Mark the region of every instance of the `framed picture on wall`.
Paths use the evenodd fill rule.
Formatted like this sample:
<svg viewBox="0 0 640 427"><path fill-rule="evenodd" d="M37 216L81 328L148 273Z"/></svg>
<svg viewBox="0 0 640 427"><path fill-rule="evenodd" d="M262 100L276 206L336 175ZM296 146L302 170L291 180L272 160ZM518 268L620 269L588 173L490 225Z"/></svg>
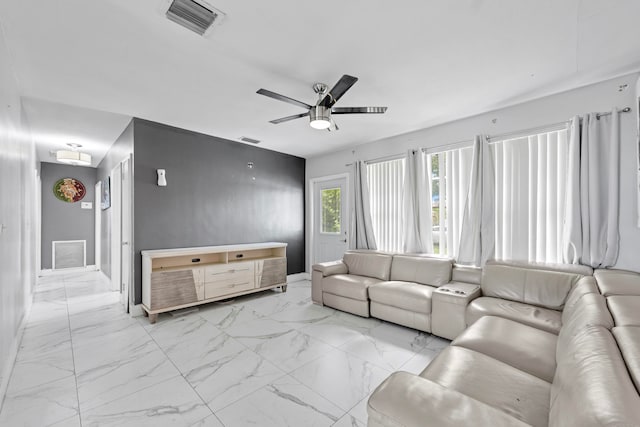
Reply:
<svg viewBox="0 0 640 427"><path fill-rule="evenodd" d="M102 183L102 190L101 209L104 210L108 209L111 205L110 190L110 177L106 177L104 181Z"/></svg>

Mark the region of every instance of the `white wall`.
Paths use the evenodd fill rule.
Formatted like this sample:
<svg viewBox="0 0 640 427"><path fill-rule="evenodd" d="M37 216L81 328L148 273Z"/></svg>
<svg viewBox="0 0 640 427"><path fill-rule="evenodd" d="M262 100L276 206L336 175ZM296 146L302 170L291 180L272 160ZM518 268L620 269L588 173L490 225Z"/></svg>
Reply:
<svg viewBox="0 0 640 427"><path fill-rule="evenodd" d="M432 147L470 140L477 134L495 135L538 127L565 121L575 115L595 111L608 111L613 107L632 107L632 113L621 114L621 195L620 218L620 254L616 267L640 272L640 228L636 227L637 208L636 175L636 121L637 114L634 90L639 74L636 73L607 81L506 108L358 146L353 148L307 159L306 170L307 182L313 178L342 173L351 171L344 165L355 160L369 160L405 152L413 148ZM308 193L307 198L307 231L306 240L308 254L310 242L309 227L311 222ZM628 89L621 92L617 88L623 84L628 84ZM311 270L307 261L307 271Z"/></svg>
<svg viewBox="0 0 640 427"><path fill-rule="evenodd" d="M32 291L35 280L36 243L35 239L37 202L35 149L33 143L28 136L28 131L22 110L17 83L10 66L8 53L0 31L0 236L0 402L2 401L10 372L17 350L20 326L30 306Z"/></svg>

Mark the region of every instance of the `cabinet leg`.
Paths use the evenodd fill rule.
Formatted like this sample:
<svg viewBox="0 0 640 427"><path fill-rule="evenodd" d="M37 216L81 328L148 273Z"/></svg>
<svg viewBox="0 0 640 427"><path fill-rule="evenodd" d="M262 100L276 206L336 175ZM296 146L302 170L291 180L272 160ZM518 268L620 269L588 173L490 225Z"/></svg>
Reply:
<svg viewBox="0 0 640 427"><path fill-rule="evenodd" d="M287 290L287 285L282 285L281 288L282 292L286 292Z"/></svg>
<svg viewBox="0 0 640 427"><path fill-rule="evenodd" d="M151 324L155 324L157 320L158 316L158 314L148 314L149 320L149 321Z"/></svg>

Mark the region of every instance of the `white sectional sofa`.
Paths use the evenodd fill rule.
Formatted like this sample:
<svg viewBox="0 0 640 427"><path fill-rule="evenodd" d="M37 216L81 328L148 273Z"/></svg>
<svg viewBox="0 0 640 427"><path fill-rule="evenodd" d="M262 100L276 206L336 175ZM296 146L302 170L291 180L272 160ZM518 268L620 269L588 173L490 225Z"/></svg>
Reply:
<svg viewBox="0 0 640 427"><path fill-rule="evenodd" d="M367 251L347 251L341 261L317 264L313 266L312 279L312 298L314 302L366 317L371 316L427 332L432 332L432 300L434 293L445 284L455 284L451 280L457 273L451 258L438 257L422 255L404 255ZM480 269L459 268L459 273L467 280L480 281ZM460 316L464 328L464 310ZM468 284L476 289L480 287L476 284Z"/></svg>
<svg viewBox="0 0 640 427"><path fill-rule="evenodd" d="M318 264L313 267L312 286L313 301L364 316L373 316L454 340L418 375L402 372L395 372L375 390L368 402L369 427L454 426L593 426L640 427L640 274L616 270L594 270L583 266L490 262L482 270L457 266L451 259L350 250L339 262Z"/></svg>
<svg viewBox="0 0 640 427"><path fill-rule="evenodd" d="M623 427L640 426L640 275L628 272L597 270L592 277L590 270L571 266L556 267L492 263L484 268L482 280L482 296L472 301L467 308L468 327L418 375L401 372L394 373L375 390L368 402L369 426L548 426L561 427L616 426Z"/></svg>

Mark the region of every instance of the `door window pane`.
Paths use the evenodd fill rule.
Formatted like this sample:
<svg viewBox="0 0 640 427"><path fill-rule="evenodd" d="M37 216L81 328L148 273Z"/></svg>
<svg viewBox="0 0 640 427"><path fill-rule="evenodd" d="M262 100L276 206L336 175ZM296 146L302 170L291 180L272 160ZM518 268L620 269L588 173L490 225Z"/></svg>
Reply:
<svg viewBox="0 0 640 427"><path fill-rule="evenodd" d="M321 190L322 210L321 233L331 233L336 234L341 232L341 192L340 188L330 188Z"/></svg>

